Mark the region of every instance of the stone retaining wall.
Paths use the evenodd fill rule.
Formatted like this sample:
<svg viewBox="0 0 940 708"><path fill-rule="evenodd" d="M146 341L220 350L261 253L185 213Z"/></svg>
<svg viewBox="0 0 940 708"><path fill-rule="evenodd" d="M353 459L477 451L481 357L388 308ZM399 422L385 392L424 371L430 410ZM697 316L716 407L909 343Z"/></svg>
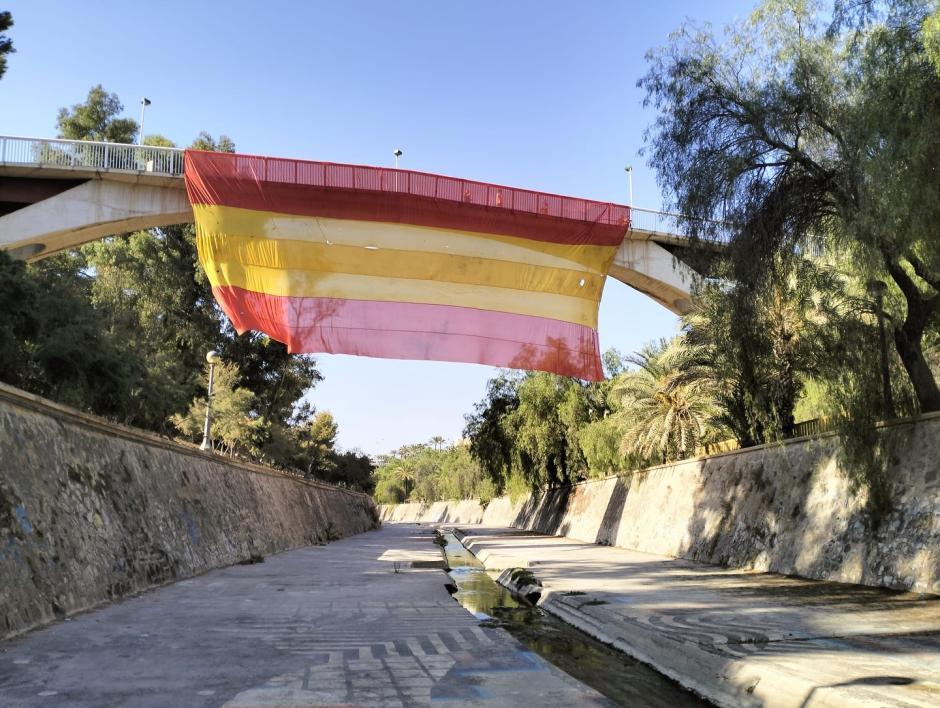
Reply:
<svg viewBox="0 0 940 708"><path fill-rule="evenodd" d="M930 415L916 421L887 426L882 433L891 436L893 453L890 472L893 483L892 510L877 528L873 528L865 508L866 494L853 492L849 479L839 467L836 436L829 434L651 468L623 476L588 482L524 498L514 505L507 497L493 501L484 510L477 502L442 502L432 505L410 504L382 508L383 519L512 526L589 542L731 566L829 580L940 594L940 415Z"/></svg>
<svg viewBox="0 0 940 708"><path fill-rule="evenodd" d="M189 577L214 568L364 531L377 526L378 512L369 496L220 457L143 432L112 424L0 384L0 640L60 617L176 579Z"/></svg>

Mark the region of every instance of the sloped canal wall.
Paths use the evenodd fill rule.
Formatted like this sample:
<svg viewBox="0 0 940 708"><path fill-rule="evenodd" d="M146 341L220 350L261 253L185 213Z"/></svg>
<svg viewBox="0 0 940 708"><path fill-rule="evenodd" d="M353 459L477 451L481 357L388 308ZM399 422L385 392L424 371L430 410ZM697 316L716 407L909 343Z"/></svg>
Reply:
<svg viewBox="0 0 940 708"><path fill-rule="evenodd" d="M147 433L112 424L0 384L0 640L57 618L170 581L190 577L214 568L369 530L378 524L378 511L369 496L199 451Z"/></svg>
<svg viewBox="0 0 940 708"><path fill-rule="evenodd" d="M391 521L417 521L514 527L591 542L723 565L813 578L940 594L940 414L885 427L881 433L890 436L891 511L876 526L866 510L867 493L853 491L851 481L840 465L837 438L829 434L684 461L532 495L513 501L506 497L496 499L484 508L476 500L382 506L382 518Z"/></svg>

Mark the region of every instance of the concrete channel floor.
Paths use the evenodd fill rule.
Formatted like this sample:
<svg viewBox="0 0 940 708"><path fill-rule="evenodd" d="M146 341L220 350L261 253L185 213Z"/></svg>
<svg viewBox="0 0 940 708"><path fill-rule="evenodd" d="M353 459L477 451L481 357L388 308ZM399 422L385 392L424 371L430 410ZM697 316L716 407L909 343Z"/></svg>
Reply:
<svg viewBox="0 0 940 708"><path fill-rule="evenodd" d="M0 706L230 706L405 706L444 702L450 705L603 706L609 701L530 652L503 630L485 627L450 597L445 587L448 577L440 569L411 566L415 562L442 560L430 527L387 525L380 530L267 558L264 563L220 569L190 580L181 581L35 631L0 644Z"/></svg>
<svg viewBox="0 0 940 708"><path fill-rule="evenodd" d="M716 703L732 706L940 706L940 597L894 592L880 589L725 568L517 530L458 525L455 531L464 544L492 571L525 566L543 585L539 606L644 661Z"/></svg>

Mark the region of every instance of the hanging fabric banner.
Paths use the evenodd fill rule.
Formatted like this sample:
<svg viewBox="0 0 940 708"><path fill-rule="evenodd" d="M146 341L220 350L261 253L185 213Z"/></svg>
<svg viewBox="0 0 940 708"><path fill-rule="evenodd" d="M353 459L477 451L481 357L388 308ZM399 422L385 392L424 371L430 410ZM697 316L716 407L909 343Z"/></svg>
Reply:
<svg viewBox="0 0 940 708"><path fill-rule="evenodd" d="M286 344L291 352L348 354L386 358L469 362L514 368L542 370L589 380L603 379L597 333L597 314L606 274L629 225L629 207L408 171L189 150L185 159L185 183L194 210L199 257L219 303L239 333L257 329Z"/></svg>

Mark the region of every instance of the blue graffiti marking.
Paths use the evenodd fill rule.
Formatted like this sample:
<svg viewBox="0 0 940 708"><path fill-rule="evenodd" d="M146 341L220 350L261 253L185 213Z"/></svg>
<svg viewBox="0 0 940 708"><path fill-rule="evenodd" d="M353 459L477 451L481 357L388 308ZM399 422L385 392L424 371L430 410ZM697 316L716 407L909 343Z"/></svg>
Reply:
<svg viewBox="0 0 940 708"><path fill-rule="evenodd" d="M29 521L25 507L23 505L15 507L14 511L21 527L25 533L32 534L34 530L32 525Z"/></svg>

